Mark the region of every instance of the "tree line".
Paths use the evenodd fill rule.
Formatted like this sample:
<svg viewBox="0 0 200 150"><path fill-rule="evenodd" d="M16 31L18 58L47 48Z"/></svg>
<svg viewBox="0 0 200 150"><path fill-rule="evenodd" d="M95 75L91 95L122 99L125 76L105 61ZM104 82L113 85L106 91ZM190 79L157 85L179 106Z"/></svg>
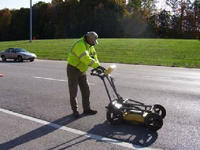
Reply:
<svg viewBox="0 0 200 150"><path fill-rule="evenodd" d="M39 39L77 38L89 31L96 31L101 38L168 38L195 39L200 38L200 0L166 0L166 5L171 10L159 9L156 6L156 0L129 0L127 3L126 0L52 0L52 3L39 2L33 5L32 9L33 15L33 37ZM5 8L5 9L0 10L0 41L19 40L29 39L29 22L30 12L29 8L22 8L18 10L10 10Z"/></svg>

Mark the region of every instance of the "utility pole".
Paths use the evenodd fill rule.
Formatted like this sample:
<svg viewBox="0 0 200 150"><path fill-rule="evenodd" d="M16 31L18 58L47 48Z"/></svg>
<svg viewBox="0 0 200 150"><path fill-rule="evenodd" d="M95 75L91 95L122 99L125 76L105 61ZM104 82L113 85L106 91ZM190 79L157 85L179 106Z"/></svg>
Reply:
<svg viewBox="0 0 200 150"><path fill-rule="evenodd" d="M32 0L30 0L30 41L28 42L32 42Z"/></svg>

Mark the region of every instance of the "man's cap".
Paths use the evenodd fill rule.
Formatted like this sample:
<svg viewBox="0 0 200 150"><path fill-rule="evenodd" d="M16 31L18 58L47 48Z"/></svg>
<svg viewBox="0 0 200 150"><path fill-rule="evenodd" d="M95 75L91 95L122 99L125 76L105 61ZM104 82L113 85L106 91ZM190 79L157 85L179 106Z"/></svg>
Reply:
<svg viewBox="0 0 200 150"><path fill-rule="evenodd" d="M97 33L92 31L91 32L87 32L86 36L90 37L93 41L94 44L98 44L98 40L97 42L98 37Z"/></svg>

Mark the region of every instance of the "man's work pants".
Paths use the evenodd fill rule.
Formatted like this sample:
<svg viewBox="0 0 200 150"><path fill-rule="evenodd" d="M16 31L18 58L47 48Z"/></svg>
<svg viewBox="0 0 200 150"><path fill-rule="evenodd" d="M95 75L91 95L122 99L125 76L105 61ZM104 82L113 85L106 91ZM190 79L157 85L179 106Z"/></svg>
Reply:
<svg viewBox="0 0 200 150"><path fill-rule="evenodd" d="M78 85L79 85L82 96L83 111L84 110L88 110L90 107L89 96L90 98L90 92L86 73L82 73L75 67L69 64L68 63L67 68L68 84L69 88L70 100L71 107L73 111L77 111L78 110L77 93L78 89Z"/></svg>

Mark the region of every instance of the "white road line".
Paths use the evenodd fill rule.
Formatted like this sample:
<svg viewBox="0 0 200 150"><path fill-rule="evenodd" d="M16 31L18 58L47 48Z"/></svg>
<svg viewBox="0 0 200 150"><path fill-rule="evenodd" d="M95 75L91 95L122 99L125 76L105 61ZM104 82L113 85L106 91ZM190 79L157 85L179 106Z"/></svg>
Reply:
<svg viewBox="0 0 200 150"><path fill-rule="evenodd" d="M40 79L48 80L53 81L65 82L69 82L66 80L56 79L50 78L40 77L36 76L32 76L33 78ZM96 84L90 83L87 84L91 85L95 85Z"/></svg>
<svg viewBox="0 0 200 150"><path fill-rule="evenodd" d="M37 122L37 123L45 125L50 126L57 129L69 132L80 135L83 135L89 138L95 139L95 140L109 143L121 146L127 148L129 148L137 150L156 150L151 148L145 147L143 147L129 143L120 141L118 140L113 139L104 137L102 136L89 133L79 130L60 125L46 121L28 116L14 112L0 108L0 112L2 112L8 114L25 119L30 121Z"/></svg>
<svg viewBox="0 0 200 150"><path fill-rule="evenodd" d="M40 79L49 80L54 81L67 82L69 81L66 80L62 80L58 79L48 78L41 77L33 76L33 78Z"/></svg>

